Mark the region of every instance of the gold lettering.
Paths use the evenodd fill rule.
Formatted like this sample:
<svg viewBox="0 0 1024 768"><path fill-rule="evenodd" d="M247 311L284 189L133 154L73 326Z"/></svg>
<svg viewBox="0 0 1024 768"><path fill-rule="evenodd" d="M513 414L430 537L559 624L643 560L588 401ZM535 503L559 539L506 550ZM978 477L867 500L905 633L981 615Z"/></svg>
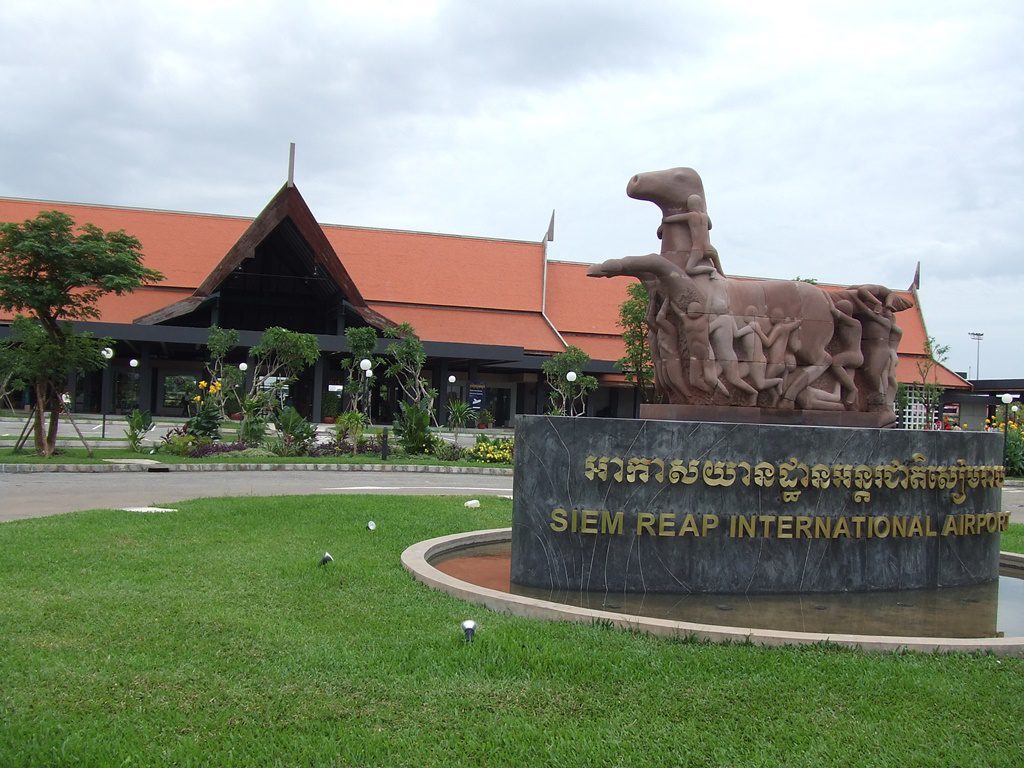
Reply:
<svg viewBox="0 0 1024 768"><path fill-rule="evenodd" d="M605 510L602 515L601 522L601 532L604 534L622 534L624 529L624 515L623 511L619 511L612 515L609 511Z"/></svg>
<svg viewBox="0 0 1024 768"><path fill-rule="evenodd" d="M739 516L734 519L738 519L739 538L756 536L756 517Z"/></svg>
<svg viewBox="0 0 1024 768"><path fill-rule="evenodd" d="M934 537L938 535L936 530L933 528L932 519L929 515L928 517L925 517L925 535L928 537Z"/></svg>
<svg viewBox="0 0 1024 768"><path fill-rule="evenodd" d="M921 536L923 535L923 528L922 521L920 516L914 516L911 520L908 532L908 537Z"/></svg>
<svg viewBox="0 0 1024 768"><path fill-rule="evenodd" d="M854 528L854 538L863 538L862 527L866 520L865 516L855 516L850 518L850 520L853 524Z"/></svg>
<svg viewBox="0 0 1024 768"><path fill-rule="evenodd" d="M874 535L879 538L888 538L893 527L893 520L898 519L885 516L878 516L871 518L874 529Z"/></svg>
<svg viewBox="0 0 1024 768"><path fill-rule="evenodd" d="M674 513L661 513L659 516L658 531L658 536L669 536L674 535L675 526L676 522Z"/></svg>
<svg viewBox="0 0 1024 768"><path fill-rule="evenodd" d="M771 528L776 519L775 516L761 515L758 518L762 525L762 537L771 537Z"/></svg>
<svg viewBox="0 0 1024 768"><path fill-rule="evenodd" d="M636 535L643 535L644 531L653 536L656 535L654 528L655 516L653 513L645 512L640 512L637 516L637 520Z"/></svg>
<svg viewBox="0 0 1024 768"><path fill-rule="evenodd" d="M964 522L963 535L974 535L976 532L976 515L969 513L964 515Z"/></svg>
<svg viewBox="0 0 1024 768"><path fill-rule="evenodd" d="M796 516L796 523L795 538L811 538L811 532L812 518L808 516Z"/></svg>
<svg viewBox="0 0 1024 768"><path fill-rule="evenodd" d="M694 514L687 514L679 531L678 535L682 536L685 535L699 535L699 533Z"/></svg>
<svg viewBox="0 0 1024 768"><path fill-rule="evenodd" d="M832 538L838 538L841 536L850 537L850 532L847 520L844 516L840 516L836 521L832 529Z"/></svg>
<svg viewBox="0 0 1024 768"><path fill-rule="evenodd" d="M950 514L951 515L947 515L942 530L942 536L947 536L953 534L958 536L957 523L958 517Z"/></svg>
<svg viewBox="0 0 1024 768"><path fill-rule="evenodd" d="M789 539L793 538L792 528L793 526L793 516L785 515L778 516L777 532L776 536L780 539Z"/></svg>
<svg viewBox="0 0 1024 768"><path fill-rule="evenodd" d="M551 521L549 524L550 529L554 532L558 533L563 532L567 529L567 514L565 509L559 507L551 511Z"/></svg>
<svg viewBox="0 0 1024 768"><path fill-rule="evenodd" d="M831 518L823 516L814 517L815 528L814 526L814 538L832 538L832 522Z"/></svg>
<svg viewBox="0 0 1024 768"><path fill-rule="evenodd" d="M1008 531L1010 520L1010 512L1003 512L999 514L1000 520L999 530L1002 532Z"/></svg>
<svg viewBox="0 0 1024 768"><path fill-rule="evenodd" d="M586 534L596 534L598 531L597 527L598 517L598 512L595 510L582 510L580 532Z"/></svg>
<svg viewBox="0 0 1024 768"><path fill-rule="evenodd" d="M894 537L907 537L907 518L904 516L899 516L890 518L892 527L891 535Z"/></svg>
<svg viewBox="0 0 1024 768"><path fill-rule="evenodd" d="M701 534L706 537L709 531L718 527L719 523L718 515L714 514L706 514L702 516L702 530Z"/></svg>

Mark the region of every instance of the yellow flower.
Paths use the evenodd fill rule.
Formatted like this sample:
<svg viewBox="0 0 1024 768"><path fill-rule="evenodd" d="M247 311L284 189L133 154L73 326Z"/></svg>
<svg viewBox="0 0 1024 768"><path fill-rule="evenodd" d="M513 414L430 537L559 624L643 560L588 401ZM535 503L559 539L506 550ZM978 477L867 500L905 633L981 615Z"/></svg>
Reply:
<svg viewBox="0 0 1024 768"><path fill-rule="evenodd" d="M205 389L208 387L208 383L204 380L203 380L198 383L199 388L201 389Z"/></svg>
<svg viewBox="0 0 1024 768"><path fill-rule="evenodd" d="M192 398L193 402L199 403L200 401L201 403L201 397L198 395L197 395Z"/></svg>

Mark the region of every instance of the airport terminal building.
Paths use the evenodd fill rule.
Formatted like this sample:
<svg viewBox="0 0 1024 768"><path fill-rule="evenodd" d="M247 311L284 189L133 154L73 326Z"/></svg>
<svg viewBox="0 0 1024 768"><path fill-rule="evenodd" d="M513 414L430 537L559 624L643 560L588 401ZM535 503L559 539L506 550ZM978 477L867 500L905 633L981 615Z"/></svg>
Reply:
<svg viewBox="0 0 1024 768"><path fill-rule="evenodd" d="M105 371L68 383L75 412L126 413L136 407L163 416L182 416L184 391L191 391L205 367L207 330L211 324L240 331L241 344L228 359L237 365L267 327L278 326L318 335L322 356L290 389L291 402L309 419L320 421L324 393L345 383L339 360L347 353L345 328L368 325L381 330L393 324L410 323L423 342L429 359L424 374L437 390L440 416L448 399L472 399L495 414L495 426L509 425L514 414L544 413L548 399L541 364L570 345L580 347L594 360L587 372L597 376L600 386L587 403L589 415L627 417L637 413L640 396L613 365L625 353L617 317L632 278L587 279L587 265L547 259L548 234L535 242L319 224L295 185L285 184L255 218L5 198L0 198L0 221L21 222L45 210L59 210L73 217L77 225L91 223L105 230L124 230L141 241L146 265L166 275L163 281L123 296L107 295L99 301L100 320L76 323L77 328L115 339L115 357ZM916 307L900 314L899 380L912 387L919 378L916 362L925 355L926 329L915 290L906 292ZM387 423L397 405L397 389L383 380L374 390L373 420ZM947 390L970 391L968 382L939 364L932 375ZM915 426L916 410L908 407L907 426ZM0 337L10 318L0 316Z"/></svg>

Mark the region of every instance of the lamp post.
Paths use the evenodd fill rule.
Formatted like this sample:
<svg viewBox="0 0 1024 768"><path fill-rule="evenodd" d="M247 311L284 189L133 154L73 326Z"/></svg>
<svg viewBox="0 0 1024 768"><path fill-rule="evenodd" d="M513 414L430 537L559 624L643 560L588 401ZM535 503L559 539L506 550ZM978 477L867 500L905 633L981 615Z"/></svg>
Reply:
<svg viewBox="0 0 1024 768"><path fill-rule="evenodd" d="M1004 465L1006 460L1006 452L1007 432L1010 409L1010 403L1014 400L1019 398L1019 396L1008 393L1004 393L998 397L1004 406L1004 420L1003 424L1004 442ZM1013 409L1015 413L1018 407L1015 405Z"/></svg>
<svg viewBox="0 0 1024 768"><path fill-rule="evenodd" d="M101 398L101 416L102 420L101 435L101 439L105 439L106 424L107 406L103 385L101 382L100 400ZM114 357L114 352L112 348L108 347L104 347L101 351L101 355L108 363Z"/></svg>
<svg viewBox="0 0 1024 768"><path fill-rule="evenodd" d="M370 381L373 375L372 368L372 361L367 358L363 358L359 364L360 369L364 372L362 387L362 391L365 401L364 406L368 423L370 420Z"/></svg>
<svg viewBox="0 0 1024 768"><path fill-rule="evenodd" d="M574 402L575 396L569 397L572 393L574 389L573 385L576 381L578 377L577 373L571 370L566 373L565 378L569 385L567 395L570 416L575 417Z"/></svg>
<svg viewBox="0 0 1024 768"><path fill-rule="evenodd" d="M982 341L984 334L983 332L969 332L968 336L976 342L976 356L975 379L980 379L980 342Z"/></svg>

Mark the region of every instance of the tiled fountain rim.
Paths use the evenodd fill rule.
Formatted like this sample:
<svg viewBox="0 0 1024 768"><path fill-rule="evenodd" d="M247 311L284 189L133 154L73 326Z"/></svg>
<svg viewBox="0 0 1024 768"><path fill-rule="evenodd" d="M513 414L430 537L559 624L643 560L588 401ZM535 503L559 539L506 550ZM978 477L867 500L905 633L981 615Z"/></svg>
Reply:
<svg viewBox="0 0 1024 768"><path fill-rule="evenodd" d="M443 536L412 544L401 554L402 565L420 582L456 597L492 610L529 618L590 623L597 621L608 622L619 628L675 638L693 638L714 642L747 642L764 646L799 645L825 643L877 652L915 651L930 652L987 652L999 655L1024 657L1024 637L980 638L944 638L814 633L734 627L642 617L560 604L512 594L477 586L449 576L429 564L433 558L475 545L511 541L511 528L500 528ZM1003 552L1000 565L1024 569L1024 556Z"/></svg>

